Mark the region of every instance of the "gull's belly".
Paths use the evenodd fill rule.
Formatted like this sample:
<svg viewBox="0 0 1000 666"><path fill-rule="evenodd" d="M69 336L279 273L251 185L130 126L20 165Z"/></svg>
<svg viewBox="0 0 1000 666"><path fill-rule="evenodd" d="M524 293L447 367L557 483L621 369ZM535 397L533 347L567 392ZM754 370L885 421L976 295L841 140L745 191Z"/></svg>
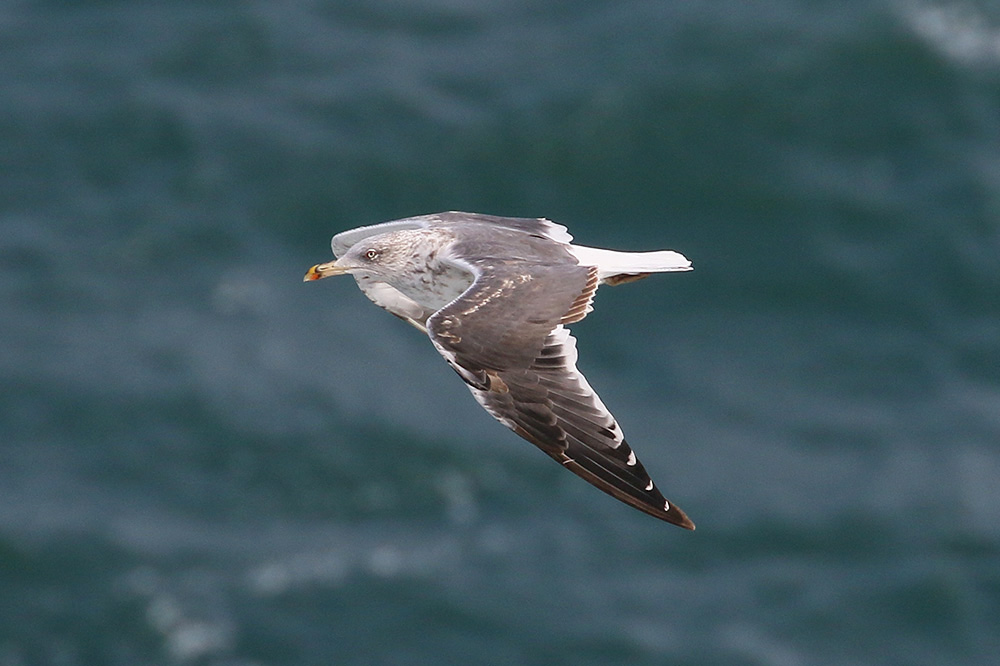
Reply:
<svg viewBox="0 0 1000 666"><path fill-rule="evenodd" d="M392 286L427 309L437 311L465 292L474 280L474 276L468 271L441 263L424 270L413 272L405 277L396 279L391 282Z"/></svg>

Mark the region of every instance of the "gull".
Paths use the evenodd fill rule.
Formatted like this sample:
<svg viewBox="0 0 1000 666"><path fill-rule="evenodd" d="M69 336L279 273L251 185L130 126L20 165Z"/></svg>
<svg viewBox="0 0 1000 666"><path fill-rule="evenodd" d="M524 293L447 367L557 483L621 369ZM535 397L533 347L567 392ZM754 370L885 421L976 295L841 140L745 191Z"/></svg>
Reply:
<svg viewBox="0 0 1000 666"><path fill-rule="evenodd" d="M574 473L615 498L650 515L689 530L696 527L682 510L664 498L627 442L619 424L578 369L576 343L568 328L591 312L594 295L600 284L617 285L644 278L653 273L691 270L691 262L676 251L625 252L575 245L566 227L544 219L504 217L462 212L447 212L402 219L345 231L334 236L331 244L336 260L310 267L304 282L350 273L369 300L424 332L486 412Z"/></svg>

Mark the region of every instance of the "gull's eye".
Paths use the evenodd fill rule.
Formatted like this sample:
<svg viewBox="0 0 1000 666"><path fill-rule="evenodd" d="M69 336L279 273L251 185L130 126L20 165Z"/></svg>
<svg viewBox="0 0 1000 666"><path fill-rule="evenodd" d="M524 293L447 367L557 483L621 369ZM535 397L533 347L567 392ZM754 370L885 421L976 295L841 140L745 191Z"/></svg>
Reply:
<svg viewBox="0 0 1000 666"><path fill-rule="evenodd" d="M364 253L364 257L369 260L373 260L377 258L380 253L375 249L369 249Z"/></svg>

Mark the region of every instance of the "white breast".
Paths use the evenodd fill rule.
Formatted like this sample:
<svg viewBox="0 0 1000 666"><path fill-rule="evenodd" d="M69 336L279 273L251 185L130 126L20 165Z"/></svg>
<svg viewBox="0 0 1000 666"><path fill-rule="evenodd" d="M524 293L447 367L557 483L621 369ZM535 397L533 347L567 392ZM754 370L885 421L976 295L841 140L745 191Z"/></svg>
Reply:
<svg viewBox="0 0 1000 666"><path fill-rule="evenodd" d="M448 304L467 290L474 280L474 275L467 270L442 262L435 262L424 270L409 272L405 275L395 277L392 281L392 285L403 294L425 308L436 311Z"/></svg>

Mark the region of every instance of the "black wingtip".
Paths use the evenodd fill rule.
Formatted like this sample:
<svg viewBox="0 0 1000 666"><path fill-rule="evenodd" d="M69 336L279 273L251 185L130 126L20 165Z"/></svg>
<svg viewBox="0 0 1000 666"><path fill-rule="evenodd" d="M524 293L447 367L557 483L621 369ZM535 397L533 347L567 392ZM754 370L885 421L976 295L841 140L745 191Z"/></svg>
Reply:
<svg viewBox="0 0 1000 666"><path fill-rule="evenodd" d="M549 454L568 469L604 492L629 505L651 516L685 529L694 530L695 525L680 508L665 500L656 488L651 483L649 488L639 492L636 487L623 483L621 479L599 464L594 460L582 457L574 460L561 451ZM641 470L645 476L645 471L638 463L634 469ZM528 438L522 433L522 437Z"/></svg>
<svg viewBox="0 0 1000 666"><path fill-rule="evenodd" d="M693 531L696 529L695 525L680 508L675 505L671 504L669 509L662 518L668 522L682 528Z"/></svg>

